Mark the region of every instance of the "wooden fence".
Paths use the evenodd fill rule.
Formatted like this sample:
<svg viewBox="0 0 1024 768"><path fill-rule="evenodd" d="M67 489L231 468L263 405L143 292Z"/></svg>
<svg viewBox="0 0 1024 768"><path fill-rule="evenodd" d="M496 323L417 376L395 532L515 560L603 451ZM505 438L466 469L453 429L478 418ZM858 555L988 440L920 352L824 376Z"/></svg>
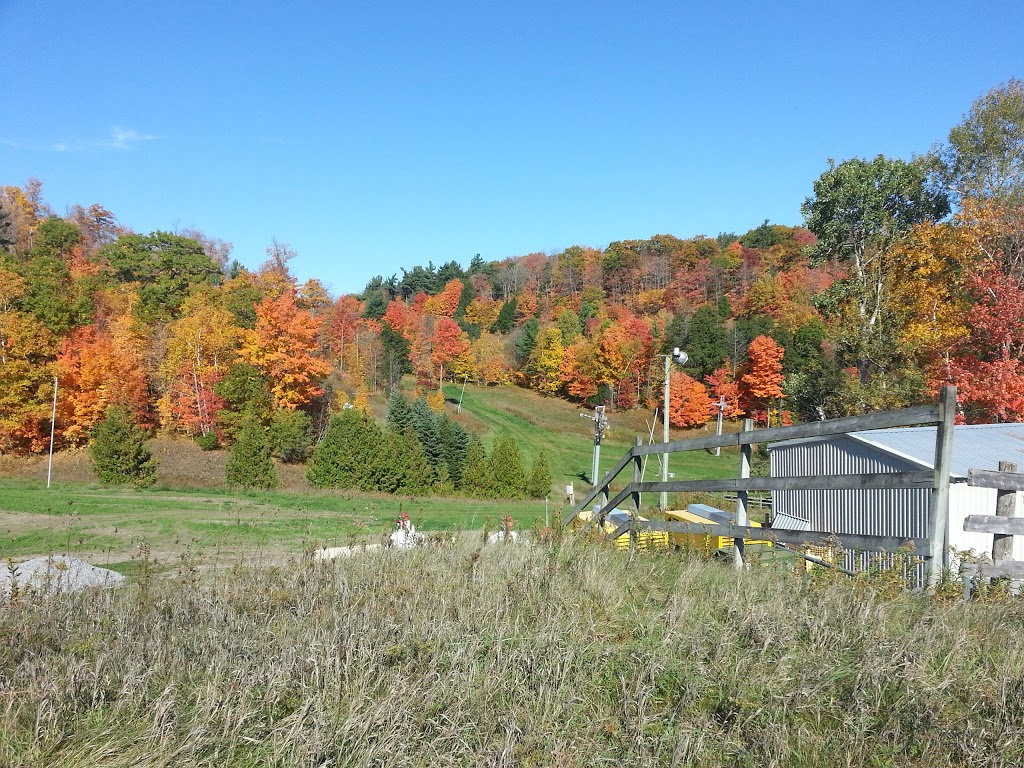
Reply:
<svg viewBox="0 0 1024 768"><path fill-rule="evenodd" d="M1001 461L998 471L971 469L967 480L971 486L997 489L996 508L995 515L971 515L964 520L964 531L986 533L994 535L990 562L964 564L961 569L965 600L970 598L975 579L1001 578L1024 579L1024 562L1014 560L1012 550L1013 536L1024 536L1024 518L1016 518L1016 494L1024 489L1024 474L1017 473L1017 464Z"/></svg>
<svg viewBox="0 0 1024 768"><path fill-rule="evenodd" d="M745 420L742 432L644 445L638 437L636 443L563 519L563 525L569 525L583 510L596 501L601 509L584 525L584 530L604 522L604 515L629 498L633 505L629 520L609 535L610 539L632 532L661 531L733 537L735 543L734 562L740 569L744 564L744 540L772 540L791 545L818 544L870 551L894 552L911 545L926 562L926 578L929 585L937 583L948 562L949 478L957 388L943 386L938 404L791 426L754 430L751 420ZM928 538L908 539L863 534L759 528L747 526L748 491L786 490L891 489L899 488L931 488ZM925 425L937 425L934 470L847 475L784 477L750 477L751 454L754 444L836 435L874 429ZM723 492L736 494L735 524L729 525L637 520L642 494L663 492ZM643 482L640 475L644 455L667 454L732 446L741 448L737 479L695 480L676 480L665 482ZM610 485L631 462L633 466L633 481L615 496L610 495Z"/></svg>

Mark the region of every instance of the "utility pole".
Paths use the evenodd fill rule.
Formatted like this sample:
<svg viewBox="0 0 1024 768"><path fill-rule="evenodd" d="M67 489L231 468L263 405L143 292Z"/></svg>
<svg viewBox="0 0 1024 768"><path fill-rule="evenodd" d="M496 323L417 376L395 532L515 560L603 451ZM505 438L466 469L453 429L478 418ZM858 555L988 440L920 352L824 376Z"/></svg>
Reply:
<svg viewBox="0 0 1024 768"><path fill-rule="evenodd" d="M671 355L665 355L665 367L663 401L663 443L667 444L669 441L669 414L670 392L670 373ZM667 483L668 479L668 453L666 452L661 455L661 483ZM667 491L662 491L660 495L660 507L663 513L667 510L668 504L668 495Z"/></svg>
<svg viewBox="0 0 1024 768"><path fill-rule="evenodd" d="M723 415L726 404L725 396L721 395L717 405L718 410L717 423L717 430L716 434L721 437L723 428ZM715 453L716 456L720 456L721 452L721 447L717 445Z"/></svg>
<svg viewBox="0 0 1024 768"><path fill-rule="evenodd" d="M594 421L595 428L593 461L592 474L592 485L596 486L599 481L599 468L600 448L601 440L608 428L608 422L605 411L606 411L606 406L596 406L594 416L581 412L580 416Z"/></svg>
<svg viewBox="0 0 1024 768"><path fill-rule="evenodd" d="M665 359L664 389L663 398L663 443L667 444L669 440L670 386L671 363L673 360L680 365L684 365L688 360L688 355L677 347L672 350L672 355L662 355ZM661 465L661 483L668 483L668 451L661 453L662 460ZM660 495L660 507L663 512L667 510L668 504L668 491L662 491Z"/></svg>

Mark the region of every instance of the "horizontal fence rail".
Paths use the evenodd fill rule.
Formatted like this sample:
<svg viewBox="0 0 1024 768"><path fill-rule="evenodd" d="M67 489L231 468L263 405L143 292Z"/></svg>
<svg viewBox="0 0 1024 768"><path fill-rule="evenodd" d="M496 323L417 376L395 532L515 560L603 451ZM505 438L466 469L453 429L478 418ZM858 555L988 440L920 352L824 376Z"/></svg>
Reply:
<svg viewBox="0 0 1024 768"><path fill-rule="evenodd" d="M1009 491L1024 491L1024 473L1013 473L990 470L970 469L968 475L968 484L975 487L990 488Z"/></svg>
<svg viewBox="0 0 1024 768"><path fill-rule="evenodd" d="M624 523L608 536L613 539L631 532L662 532L703 535L746 539L756 541L766 541L794 546L813 545L835 546L844 549L865 549L895 553L911 549L927 559L928 539L854 534L838 534L820 531L805 531L719 524L709 524L666 521L643 521L637 520Z"/></svg>
<svg viewBox="0 0 1024 768"><path fill-rule="evenodd" d="M914 426L935 424L939 419L939 405L928 405L898 410L783 427L779 427L697 438L691 438L665 443L654 443L633 448L632 455L639 456L659 453L698 450L720 447L726 447L845 434L851 432L903 426Z"/></svg>

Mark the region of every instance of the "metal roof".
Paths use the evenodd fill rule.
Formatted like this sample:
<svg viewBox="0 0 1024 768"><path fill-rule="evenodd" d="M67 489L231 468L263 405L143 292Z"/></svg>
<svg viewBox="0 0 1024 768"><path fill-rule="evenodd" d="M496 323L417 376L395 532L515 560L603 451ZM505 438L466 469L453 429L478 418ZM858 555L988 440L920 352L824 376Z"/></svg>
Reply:
<svg viewBox="0 0 1024 768"><path fill-rule="evenodd" d="M951 469L951 475L966 478L970 468L997 470L999 461L1011 461L1017 463L1020 469L1024 470L1024 423L1004 423L998 424L958 425L954 427ZM849 433L850 438L914 462L926 469L933 469L935 454L936 426L881 429Z"/></svg>

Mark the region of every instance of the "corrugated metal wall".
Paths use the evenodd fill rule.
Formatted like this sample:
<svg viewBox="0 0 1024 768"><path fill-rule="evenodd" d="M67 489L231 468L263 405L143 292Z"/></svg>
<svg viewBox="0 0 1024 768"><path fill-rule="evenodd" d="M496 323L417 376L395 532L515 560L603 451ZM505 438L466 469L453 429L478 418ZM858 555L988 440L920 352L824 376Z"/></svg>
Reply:
<svg viewBox="0 0 1024 768"><path fill-rule="evenodd" d="M929 494L928 489L872 489L868 490L806 491L776 491L772 493L773 510L808 521L810 529L849 533L915 537L927 537ZM809 476L915 471L920 467L843 436L817 441L810 441L773 447L770 457L772 477Z"/></svg>
<svg viewBox="0 0 1024 768"><path fill-rule="evenodd" d="M930 491L926 489L868 489L864 490L846 490L776 491L772 493L773 513L784 513L807 522L810 530L917 538L926 538L928 534ZM881 473L920 470L919 466L843 436L774 447L770 453L771 475L778 477ZM879 554L851 551L844 554L844 566L859 571L877 565Z"/></svg>
<svg viewBox="0 0 1024 768"><path fill-rule="evenodd" d="M930 489L870 489L865 490L807 491L776 491L772 492L773 514L788 515L806 522L809 530L916 538L928 538ZM771 473L774 477L837 475L912 471L922 469L918 465L844 436L821 439L774 447L770 453ZM980 555L990 555L992 547L991 534L967 533L962 530L967 515L995 515L996 493L995 489L975 488L960 482L950 485L949 544L959 550L971 550ZM876 553L846 552L843 565L854 570L862 570L886 561ZM1014 537L1013 554L1015 559L1024 560L1024 537ZM1017 493L1017 515L1024 517L1024 493Z"/></svg>

